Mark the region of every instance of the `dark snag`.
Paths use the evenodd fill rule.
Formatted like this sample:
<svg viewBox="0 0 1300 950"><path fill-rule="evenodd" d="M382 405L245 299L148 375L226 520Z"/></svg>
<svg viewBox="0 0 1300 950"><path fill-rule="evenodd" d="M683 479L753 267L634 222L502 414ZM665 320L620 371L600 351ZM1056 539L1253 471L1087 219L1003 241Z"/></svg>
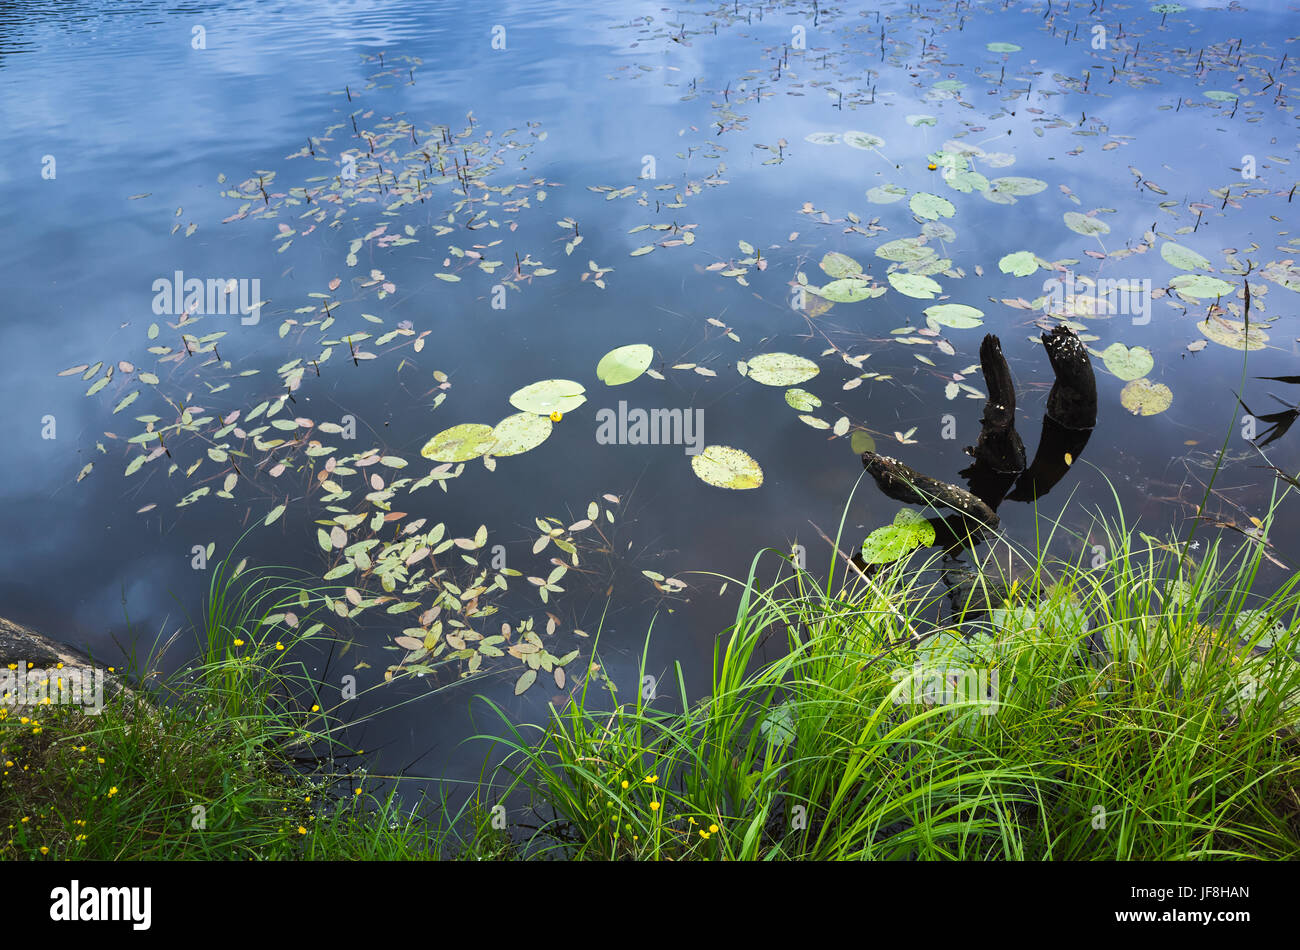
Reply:
<svg viewBox="0 0 1300 950"><path fill-rule="evenodd" d="M885 495L895 500L907 503L950 508L988 528L996 527L999 522L998 516L985 502L966 490L923 474L892 458L879 455L873 452L862 453L864 467Z"/></svg>
<svg viewBox="0 0 1300 950"><path fill-rule="evenodd" d="M1024 470L1026 463L1026 452L1022 441L1015 428L1015 416L1016 400L1013 380L997 335L987 334L980 347L981 368L989 392L981 421L981 430L975 446L965 449L980 465L997 473L1018 473Z"/></svg>
<svg viewBox="0 0 1300 950"><path fill-rule="evenodd" d="M1046 415L1067 429L1078 430L1091 430L1096 425L1097 403L1095 375L1086 349L1075 333L1067 327L1059 325L1041 337L1056 378L1047 402Z"/></svg>

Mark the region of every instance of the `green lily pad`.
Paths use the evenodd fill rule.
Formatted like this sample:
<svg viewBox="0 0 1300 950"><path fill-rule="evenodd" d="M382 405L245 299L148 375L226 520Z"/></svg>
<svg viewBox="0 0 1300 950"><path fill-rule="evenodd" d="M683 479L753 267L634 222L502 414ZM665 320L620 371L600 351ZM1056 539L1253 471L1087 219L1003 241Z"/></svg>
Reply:
<svg viewBox="0 0 1300 950"><path fill-rule="evenodd" d="M921 192L913 195L909 201L909 208L919 217L931 220L936 220L941 217L952 217L955 212L955 208L951 202L944 198L928 193Z"/></svg>
<svg viewBox="0 0 1300 950"><path fill-rule="evenodd" d="M969 329L982 325L983 311L967 305L948 303L929 307L924 310L929 327L936 330L941 326L945 326L955 329Z"/></svg>
<svg viewBox="0 0 1300 950"><path fill-rule="evenodd" d="M859 131L848 131L843 134L844 143L855 148L867 150L880 148L885 145L885 140L875 135Z"/></svg>
<svg viewBox="0 0 1300 950"><path fill-rule="evenodd" d="M888 282L899 292L910 297L921 299L934 299L942 290L942 286L929 277L916 274L894 272L887 275Z"/></svg>
<svg viewBox="0 0 1300 950"><path fill-rule="evenodd" d="M831 145L838 144L840 140L840 133L826 132L815 132L805 136L805 141L819 145Z"/></svg>
<svg viewBox="0 0 1300 950"><path fill-rule="evenodd" d="M868 564L887 564L898 560L914 549L931 545L935 539L935 530L928 520L914 510L902 508L895 517L892 525L876 529L864 541L862 547L862 559Z"/></svg>
<svg viewBox="0 0 1300 950"><path fill-rule="evenodd" d="M621 385L632 381L641 376L650 365L654 356L653 348L646 344L630 344L613 350L603 356L596 368L597 377L610 386Z"/></svg>
<svg viewBox="0 0 1300 950"><path fill-rule="evenodd" d="M827 252L820 263L821 269L829 276L833 278L847 278L862 273L862 265L853 258L838 252Z"/></svg>
<svg viewBox="0 0 1300 950"><path fill-rule="evenodd" d="M1145 376L1154 368L1154 361L1150 351L1143 347L1128 347L1119 342L1110 344L1101 354L1106 368L1122 380L1133 381Z"/></svg>
<svg viewBox="0 0 1300 950"><path fill-rule="evenodd" d="M1103 221L1095 217L1091 217L1076 211L1064 212L1063 218L1067 226L1075 232L1085 236L1103 235L1110 233L1110 226Z"/></svg>
<svg viewBox="0 0 1300 950"><path fill-rule="evenodd" d="M537 382L517 391L510 396L509 401L516 409L549 416L553 411L569 412L586 402L585 389L580 383L571 380L551 379Z"/></svg>
<svg viewBox="0 0 1300 950"><path fill-rule="evenodd" d="M1231 91L1211 90L1204 93L1206 97L1215 101L1225 102L1229 102L1238 98L1237 94Z"/></svg>
<svg viewBox="0 0 1300 950"><path fill-rule="evenodd" d="M934 83L933 88L942 91L958 91L964 88L965 84L959 80L951 79L946 79Z"/></svg>
<svg viewBox="0 0 1300 950"><path fill-rule="evenodd" d="M804 382L816 376L820 371L817 364L801 356L785 353L768 353L759 355L748 361L748 376L755 381L765 385L788 387Z"/></svg>
<svg viewBox="0 0 1300 950"><path fill-rule="evenodd" d="M947 184L955 190L964 193L970 193L974 191L987 192L990 187L990 182L983 174L969 169L964 169L949 173L944 176Z"/></svg>
<svg viewBox="0 0 1300 950"><path fill-rule="evenodd" d="M1121 403L1127 409L1137 415L1148 416L1157 414L1166 410L1172 403L1172 391L1163 384L1150 382L1147 378L1140 378L1127 383L1121 392Z"/></svg>
<svg viewBox="0 0 1300 950"><path fill-rule="evenodd" d="M798 388L792 388L785 391L784 398L788 405L800 412L810 412L821 406L822 402L819 397L805 390Z"/></svg>
<svg viewBox="0 0 1300 950"><path fill-rule="evenodd" d="M1005 53L1019 52L1023 48L1016 44L1007 42L991 42L986 44L986 49L992 52Z"/></svg>
<svg viewBox="0 0 1300 950"><path fill-rule="evenodd" d="M929 126L937 126L937 117L926 114L910 114L905 117L906 122L912 127Z"/></svg>
<svg viewBox="0 0 1300 950"><path fill-rule="evenodd" d="M882 259L898 262L918 261L935 255L934 250L920 242L917 238L901 238L881 244L874 253Z"/></svg>
<svg viewBox="0 0 1300 950"><path fill-rule="evenodd" d="M887 185L873 187L866 192L867 199L874 203L890 204L900 200L907 195L907 189L902 186L894 184L885 184Z"/></svg>
<svg viewBox="0 0 1300 950"><path fill-rule="evenodd" d="M1217 298L1225 294L1229 294L1235 291L1234 285L1222 279L1202 274L1181 274L1174 277L1170 282L1170 286L1184 295L1196 298Z"/></svg>
<svg viewBox="0 0 1300 950"><path fill-rule="evenodd" d="M482 455L493 447L495 440L493 427L482 424L469 423L454 426L437 434L421 448L421 456L439 462L462 462L471 460Z"/></svg>
<svg viewBox="0 0 1300 950"><path fill-rule="evenodd" d="M1004 273L1008 273L1020 277L1028 276L1036 272L1038 268L1037 260L1034 254L1028 251L1019 251L1004 256L999 262L999 269Z"/></svg>
<svg viewBox="0 0 1300 950"><path fill-rule="evenodd" d="M846 278L832 281L820 288L807 288L812 292L834 303L850 303L880 296L886 291L885 287L874 287L864 279Z"/></svg>
<svg viewBox="0 0 1300 950"><path fill-rule="evenodd" d="M1007 176L993 179L989 182L991 191L1019 197L1037 194L1047 189L1047 182L1035 178L1018 176Z"/></svg>
<svg viewBox="0 0 1300 950"><path fill-rule="evenodd" d="M1300 267L1291 260L1276 262L1271 262L1263 268L1261 272L1264 277L1291 291L1300 293Z"/></svg>
<svg viewBox="0 0 1300 950"><path fill-rule="evenodd" d="M1213 316L1204 321L1198 321L1197 328L1202 334L1212 341L1236 350L1259 350L1264 348L1269 338L1267 332L1257 325L1252 324L1247 330L1245 322Z"/></svg>
<svg viewBox="0 0 1300 950"><path fill-rule="evenodd" d="M874 452L876 448L874 437L868 432L861 429L853 431L850 437L850 443L851 449L855 454L859 456L868 451Z"/></svg>
<svg viewBox="0 0 1300 950"><path fill-rule="evenodd" d="M737 490L757 488L763 484L763 472L757 462L742 450L720 445L705 446L702 452L691 457L691 465L696 475L705 482L716 487Z"/></svg>
<svg viewBox="0 0 1300 950"><path fill-rule="evenodd" d="M521 412L507 417L497 424L492 433L495 444L490 449L490 455L504 457L521 454L535 448L547 439L552 432L553 424L549 416L526 412Z"/></svg>
<svg viewBox="0 0 1300 950"><path fill-rule="evenodd" d="M1165 242L1161 247L1160 254L1165 261L1175 267L1188 271L1213 269L1209 260L1193 250L1182 245L1172 242Z"/></svg>

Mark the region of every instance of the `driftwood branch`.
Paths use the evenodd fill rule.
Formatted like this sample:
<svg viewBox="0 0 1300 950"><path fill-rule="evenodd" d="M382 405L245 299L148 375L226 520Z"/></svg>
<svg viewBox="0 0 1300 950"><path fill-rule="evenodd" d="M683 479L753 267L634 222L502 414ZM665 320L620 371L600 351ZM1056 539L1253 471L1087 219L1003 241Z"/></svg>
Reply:
<svg viewBox="0 0 1300 950"><path fill-rule="evenodd" d="M981 421L981 430L975 446L965 449L979 463L995 473L1018 473L1025 469L1026 457L1024 445L1015 428L1016 399L1014 385L1008 365L997 336L988 333L982 342L980 349L980 362L988 393Z"/></svg>
<svg viewBox="0 0 1300 950"><path fill-rule="evenodd" d="M863 465L885 495L898 501L929 506L950 508L990 528L995 527L999 522L998 516L985 502L966 490L923 474L894 459L868 451L862 454Z"/></svg>

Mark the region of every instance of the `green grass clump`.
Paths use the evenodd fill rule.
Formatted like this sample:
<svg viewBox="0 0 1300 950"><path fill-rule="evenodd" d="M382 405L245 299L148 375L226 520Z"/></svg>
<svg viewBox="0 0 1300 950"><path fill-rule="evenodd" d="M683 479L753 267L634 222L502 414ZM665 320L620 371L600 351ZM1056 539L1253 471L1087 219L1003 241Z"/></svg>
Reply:
<svg viewBox="0 0 1300 950"><path fill-rule="evenodd" d="M163 860L329 859L334 860L411 859L502 854L506 846L471 802L454 817L468 816L482 833L463 843L402 808L394 791L362 773L340 774L334 769L338 720L321 705L302 656L329 637L326 589L307 587L303 578L273 569L242 572L227 560L216 566L202 615L191 625L199 637L198 659L165 679L150 665L134 671L135 689L110 698L99 716L75 707L45 705L18 716L0 708L0 859Z"/></svg>
<svg viewBox="0 0 1300 950"><path fill-rule="evenodd" d="M820 586L804 571L765 585L756 579L763 553L754 558L734 623L715 646L711 686L705 700L688 703L679 666L674 712L586 687L541 727L507 725L506 745L508 787L526 789L546 820L525 847L572 858L749 859L1161 860L1203 858L1293 858L1300 854L1300 804L1295 727L1300 717L1298 575L1269 597L1251 596L1263 546L1249 542L1230 557L1217 541L1197 561L1189 544L1135 539L1128 525L1101 523L1109 557L1100 568L1049 559L1050 538L1026 558L1032 574L1009 588L977 583L958 611L941 609L946 587L913 560L875 574ZM944 671L960 671L982 689L935 686ZM759 663L757 650L772 637L787 647L780 659Z"/></svg>

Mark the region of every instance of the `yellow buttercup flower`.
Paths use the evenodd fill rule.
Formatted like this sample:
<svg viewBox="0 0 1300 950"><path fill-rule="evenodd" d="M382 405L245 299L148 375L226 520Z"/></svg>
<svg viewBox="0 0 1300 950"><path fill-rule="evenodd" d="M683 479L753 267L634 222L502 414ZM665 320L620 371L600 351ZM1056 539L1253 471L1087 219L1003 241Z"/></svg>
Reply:
<svg viewBox="0 0 1300 950"><path fill-rule="evenodd" d="M562 420L563 414L559 410L555 410L550 413L550 419L554 422L558 422Z"/></svg>
<svg viewBox="0 0 1300 950"><path fill-rule="evenodd" d="M656 811L660 808L660 803L656 801L652 801L649 806L652 811Z"/></svg>

